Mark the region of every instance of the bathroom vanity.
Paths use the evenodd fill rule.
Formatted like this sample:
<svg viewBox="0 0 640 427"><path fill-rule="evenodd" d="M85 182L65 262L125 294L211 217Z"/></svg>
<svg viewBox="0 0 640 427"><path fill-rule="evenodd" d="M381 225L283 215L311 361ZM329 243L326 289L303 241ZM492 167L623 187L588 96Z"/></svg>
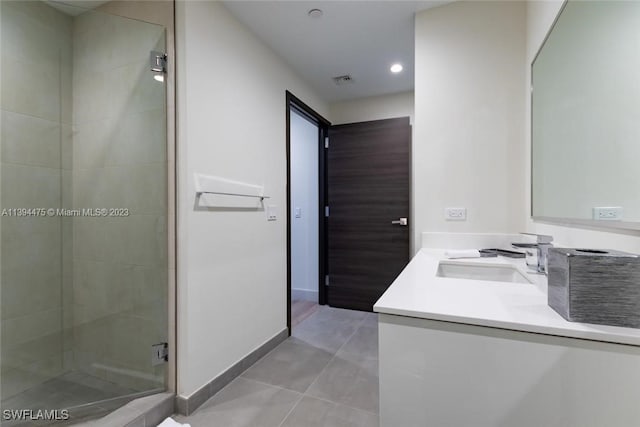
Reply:
<svg viewBox="0 0 640 427"><path fill-rule="evenodd" d="M569 322L548 305L546 276L527 273L524 261L501 258L444 261L444 249L508 248L514 236L423 233L421 250L373 307L379 314L380 426L385 427L630 427L640 426L640 329ZM564 4L532 65L531 146L532 171L531 186L533 219L558 224L605 229L640 230L637 160L640 154L638 116L640 112L638 76L640 2L596 2L568 0ZM585 286L587 317L579 317L565 309L564 316L574 319L612 319L618 317L630 324L639 307L624 296L612 304L615 293L607 268L600 273L582 270L581 284ZM566 306L565 291L554 294L552 281L552 300L561 313ZM536 37L529 30L527 44L535 44ZM536 6L534 15L541 20L543 8ZM626 302L631 307L626 313L619 309ZM628 286L637 294L633 279ZM448 223L446 229L457 229Z"/></svg>
<svg viewBox="0 0 640 427"><path fill-rule="evenodd" d="M524 260L499 257L453 260L446 259L444 249L421 249L373 308L379 315L380 423L381 427L468 426L546 426L594 426L623 427L640 425L640 329L635 329L568 322L547 305L546 276L528 273Z"/></svg>

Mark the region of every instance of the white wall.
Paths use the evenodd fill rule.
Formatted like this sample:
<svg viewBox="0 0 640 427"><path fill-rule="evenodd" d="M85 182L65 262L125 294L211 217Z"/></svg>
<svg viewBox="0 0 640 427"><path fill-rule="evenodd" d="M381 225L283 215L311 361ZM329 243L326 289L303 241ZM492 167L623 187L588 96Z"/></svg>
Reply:
<svg viewBox="0 0 640 427"><path fill-rule="evenodd" d="M274 53L232 17L219 2L177 1L176 6L176 36L178 52L178 291L178 395L187 397L286 327L286 211L285 90L289 90L321 114L326 115L328 108ZM265 193L271 197L268 203L277 205L279 214L277 221L267 221L265 212L224 210L194 211L194 171L265 186Z"/></svg>
<svg viewBox="0 0 640 427"><path fill-rule="evenodd" d="M292 200L291 209L291 276L292 298L318 302L319 246L319 216L318 212L319 204L318 155L319 133L319 127L292 110L290 121L291 132L290 136L291 140L290 154L291 158L291 196ZM295 216L298 208L300 217Z"/></svg>
<svg viewBox="0 0 640 427"><path fill-rule="evenodd" d="M524 156L523 132L524 127L525 37L524 31L526 6L524 2L456 2L416 14L415 71L415 122L413 148L413 170L414 230L415 248L420 248L420 233L426 231L475 232L519 232L524 226L524 205L521 200L525 185L523 174ZM463 222L444 221L444 207L466 207L468 219Z"/></svg>
<svg viewBox="0 0 640 427"><path fill-rule="evenodd" d="M330 105L330 119L333 125L359 122L409 116L411 125L413 124L414 112L414 92L410 91L394 94L370 97L347 101L335 102Z"/></svg>
<svg viewBox="0 0 640 427"><path fill-rule="evenodd" d="M613 248L632 252L640 253L640 231L609 231L605 229L589 229L548 224L535 222L530 219L531 203L530 179L531 175L530 164L531 143L530 134L531 125L530 116L530 102L529 85L531 74L530 66L546 35L554 21L562 5L563 0L553 0L549 1L527 1L527 61L526 65L527 77L525 86L526 100L525 152L525 177L526 182L523 202L527 208L526 214L528 231L553 235L557 243L561 245L573 247Z"/></svg>

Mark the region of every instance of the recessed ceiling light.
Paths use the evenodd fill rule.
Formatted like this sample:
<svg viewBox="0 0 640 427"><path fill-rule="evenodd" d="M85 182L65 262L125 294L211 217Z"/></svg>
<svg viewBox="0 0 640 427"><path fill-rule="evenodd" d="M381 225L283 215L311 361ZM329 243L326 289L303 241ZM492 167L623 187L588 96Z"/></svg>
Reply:
<svg viewBox="0 0 640 427"><path fill-rule="evenodd" d="M403 70L403 66L397 62L390 67L390 71L393 73L398 73L402 71Z"/></svg>
<svg viewBox="0 0 640 427"><path fill-rule="evenodd" d="M323 16L323 11L320 9L315 8L308 11L308 16L315 19L319 18Z"/></svg>

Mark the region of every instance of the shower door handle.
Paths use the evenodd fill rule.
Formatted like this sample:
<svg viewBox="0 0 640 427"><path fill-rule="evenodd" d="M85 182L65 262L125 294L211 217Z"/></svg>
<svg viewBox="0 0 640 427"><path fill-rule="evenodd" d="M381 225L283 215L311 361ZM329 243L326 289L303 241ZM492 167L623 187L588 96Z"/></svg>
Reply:
<svg viewBox="0 0 640 427"><path fill-rule="evenodd" d="M403 217L404 218L400 218L397 220L393 220L390 222L394 225L408 226L408 222L407 218Z"/></svg>

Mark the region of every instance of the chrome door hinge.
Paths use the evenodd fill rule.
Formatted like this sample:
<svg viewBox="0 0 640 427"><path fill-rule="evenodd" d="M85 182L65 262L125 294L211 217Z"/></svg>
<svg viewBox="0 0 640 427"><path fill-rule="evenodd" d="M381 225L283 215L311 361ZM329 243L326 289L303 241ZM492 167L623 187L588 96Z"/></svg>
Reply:
<svg viewBox="0 0 640 427"><path fill-rule="evenodd" d="M330 282L329 275L325 275L325 286L329 286Z"/></svg>
<svg viewBox="0 0 640 427"><path fill-rule="evenodd" d="M150 65L151 71L158 72L166 72L167 62L168 57L166 53L157 51L150 51Z"/></svg>
<svg viewBox="0 0 640 427"><path fill-rule="evenodd" d="M154 344L152 346L152 366L159 365L168 362L169 358L168 353L168 345L167 341L162 343Z"/></svg>
<svg viewBox="0 0 640 427"><path fill-rule="evenodd" d="M329 137L325 137L324 144L325 149L328 149L329 147Z"/></svg>
<svg viewBox="0 0 640 427"><path fill-rule="evenodd" d="M330 213L329 206L325 206L325 217L329 217Z"/></svg>

